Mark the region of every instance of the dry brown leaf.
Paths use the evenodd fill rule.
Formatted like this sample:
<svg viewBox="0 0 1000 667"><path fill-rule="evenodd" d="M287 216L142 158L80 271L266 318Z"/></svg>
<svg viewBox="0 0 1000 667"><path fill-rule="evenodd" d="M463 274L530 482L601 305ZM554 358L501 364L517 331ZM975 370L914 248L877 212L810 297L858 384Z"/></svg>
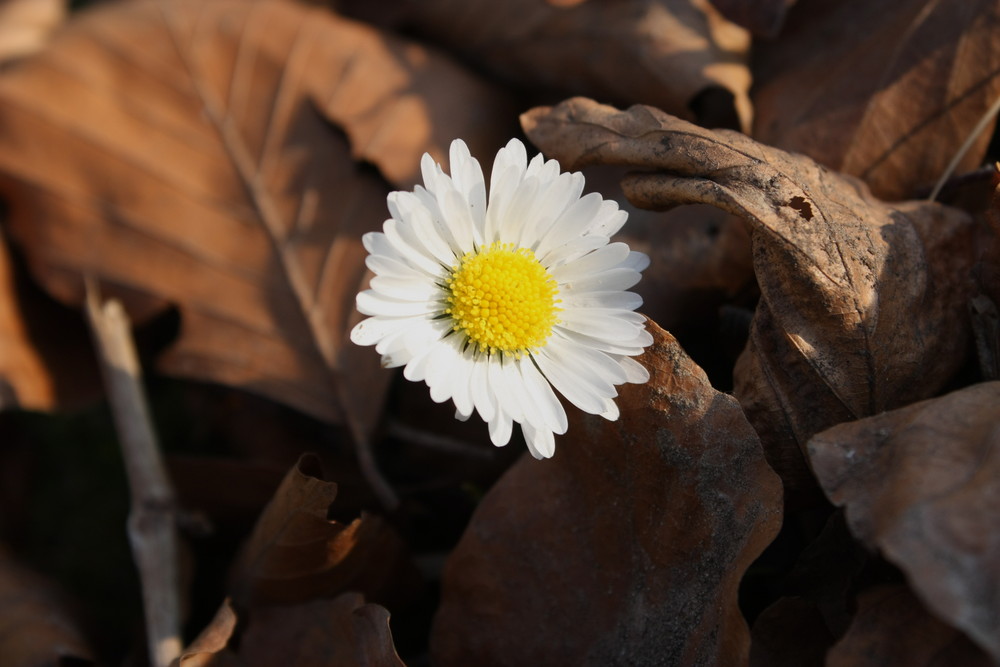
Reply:
<svg viewBox="0 0 1000 667"><path fill-rule="evenodd" d="M944 396L855 422L837 426L817 435L808 443L809 460L823 488L834 504L845 507L848 524L854 534L903 570L915 592L933 614L962 630L1000 662L1000 534L997 530L997 509L1000 505L1000 433L997 429L1000 382L980 383Z"/></svg>
<svg viewBox="0 0 1000 667"><path fill-rule="evenodd" d="M44 410L76 404L100 395L100 380L89 342L89 336L82 319L49 302L26 284L25 277L18 275L3 236L0 234L0 410L13 408Z"/></svg>
<svg viewBox="0 0 1000 667"><path fill-rule="evenodd" d="M614 423L576 412L561 454L550 461L520 460L486 495L444 569L442 600L431 636L432 657L437 665L509 664L513 665L702 664L737 665L746 662L750 636L737 604L737 590L744 571L776 534L781 522L780 483L763 458L758 439L733 398L712 389L703 371L693 363L670 335L649 322L655 341L639 360L651 371L650 383L621 387L621 418Z"/></svg>
<svg viewBox="0 0 1000 667"><path fill-rule="evenodd" d="M912 593L903 586L882 586L859 596L857 615L847 634L829 651L826 663L826 667L988 667L993 664L987 656L958 631L942 623L928 613Z"/></svg>
<svg viewBox="0 0 1000 667"><path fill-rule="evenodd" d="M93 655L68 608L66 601L51 582L20 564L4 549L0 549L0 662L5 665L17 666L54 665L65 659L74 659L85 665L93 659Z"/></svg>
<svg viewBox="0 0 1000 667"><path fill-rule="evenodd" d="M348 525L327 519L329 510L337 494L337 484L324 480L319 460L314 456L305 454L289 472L258 520L256 527L243 548L231 575L230 588L234 599L241 608L249 604L292 603L333 596L346 590L362 591L369 598L379 600L403 593L412 572L402 539L378 516L365 514Z"/></svg>
<svg viewBox="0 0 1000 667"><path fill-rule="evenodd" d="M506 101L462 69L418 46L392 39L321 9L278 0L138 0L82 12L43 53L0 75L0 192L11 203L11 234L23 247L35 274L51 293L71 303L81 302L81 273L100 277L104 294L122 298L136 322L174 303L181 310L181 335L162 362L165 372L220 382L255 391L323 419L349 422L356 437L364 439L373 427L390 374L376 372L376 355L358 354L345 338L365 271L360 235L386 218L384 181L354 160L372 161L388 179L404 186L417 179L420 154L426 150L442 157L452 136L462 135L480 155L503 142L493 134L504 124Z"/></svg>
<svg viewBox="0 0 1000 667"><path fill-rule="evenodd" d="M746 28L755 35L766 37L775 37L781 29L788 9L797 0L711 0L712 4L728 19Z"/></svg>
<svg viewBox="0 0 1000 667"><path fill-rule="evenodd" d="M823 169L807 158L770 148L732 131L708 131L649 107L634 107L625 113L581 98L551 108L538 108L521 117L531 141L570 169L597 163L622 164L655 172L633 175L622 183L628 198L641 207L663 208L690 203L708 203L740 216L751 223L755 271L761 294L748 345L735 368L735 392L763 441L769 459L792 494L815 487L800 450L812 435L833 425L897 407L935 394L951 379L966 357L969 335L966 307L970 285L973 227L970 217L960 210L920 201L889 205L874 198L862 184Z"/></svg>
<svg viewBox="0 0 1000 667"><path fill-rule="evenodd" d="M876 195L888 200L914 197L917 190L935 183L982 116L1000 94L1000 42L995 38L1000 20L1000 5L994 0L964 0L956 3L933 0L815 0L794 6L780 39L755 45L755 138L786 150L806 153L827 167L865 179ZM959 171L978 167L993 133L983 131L958 166Z"/></svg>
<svg viewBox="0 0 1000 667"><path fill-rule="evenodd" d="M180 667L272 667L276 665L291 667L309 667L317 664L326 667L402 667L403 663L396 653L389 628L389 614L384 608L374 604L365 604L362 594L346 593L332 600L319 600L298 605L254 608L249 615L249 622L242 632L238 651L229 647L238 619L228 600L220 608L215 618L189 648L184 651L176 664Z"/></svg>
<svg viewBox="0 0 1000 667"><path fill-rule="evenodd" d="M29 55L43 49L49 41L53 32L65 21L67 12L67 0L0 0L0 61L6 61Z"/></svg>
<svg viewBox="0 0 1000 667"><path fill-rule="evenodd" d="M747 59L750 41L746 31L724 19L707 0L594 0L587 2L553 2L549 0L507 0L503 2L458 0L383 0L376 4L363 0L342 0L336 4L361 17L409 31L414 31L458 51L509 81L546 90L548 94L586 95L620 104L647 103L708 125L724 125L748 129L753 112L747 93L751 82Z"/></svg>

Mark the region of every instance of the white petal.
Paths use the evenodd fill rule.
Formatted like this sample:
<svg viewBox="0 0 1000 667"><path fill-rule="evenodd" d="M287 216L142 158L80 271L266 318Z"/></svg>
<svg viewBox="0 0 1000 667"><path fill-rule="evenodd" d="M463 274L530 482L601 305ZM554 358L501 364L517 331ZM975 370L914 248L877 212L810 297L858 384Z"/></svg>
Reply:
<svg viewBox="0 0 1000 667"><path fill-rule="evenodd" d="M494 392L490 388L488 378L488 367L491 362L485 355L479 355L474 361L470 383L470 390L474 404L482 419L486 422L491 422L495 417L497 409L497 403Z"/></svg>
<svg viewBox="0 0 1000 667"><path fill-rule="evenodd" d="M616 403L612 399L607 399L605 403L605 409L600 413L600 416L610 421L614 421L618 419L620 415L619 409Z"/></svg>
<svg viewBox="0 0 1000 667"><path fill-rule="evenodd" d="M535 178L528 178L520 183L506 207L497 213L499 217L499 237L502 241L511 243L521 247L521 236L524 229L526 220L535 206L539 188L539 181Z"/></svg>
<svg viewBox="0 0 1000 667"><path fill-rule="evenodd" d="M530 357L523 357L518 363L527 396L530 403L534 405L541 418L540 422L535 425L543 425L550 430L560 434L565 433L568 427L568 422L565 410L553 391L551 386L537 368Z"/></svg>
<svg viewBox="0 0 1000 667"><path fill-rule="evenodd" d="M520 388L512 384L503 363L497 359L488 365L488 382L496 397L498 406L498 413L504 413L516 421L524 421L524 416L520 401Z"/></svg>
<svg viewBox="0 0 1000 667"><path fill-rule="evenodd" d="M512 419L501 411L498 411L494 418L488 422L490 438L494 445L499 447L508 444L512 431Z"/></svg>
<svg viewBox="0 0 1000 667"><path fill-rule="evenodd" d="M585 255L573 261L550 269L553 276L560 282L573 280L579 277L590 275L617 267L625 261L629 256L630 251L628 245L624 243L617 242L604 245Z"/></svg>
<svg viewBox="0 0 1000 667"><path fill-rule="evenodd" d="M645 270L650 264L650 257L644 253L637 251L630 252L628 259L621 265L640 272Z"/></svg>
<svg viewBox="0 0 1000 667"><path fill-rule="evenodd" d="M647 382L650 378L649 371L644 366L634 359L629 356L623 356L616 359L626 373L627 382L637 384L642 384Z"/></svg>
<svg viewBox="0 0 1000 667"><path fill-rule="evenodd" d="M573 308L601 308L606 309L610 308L622 310L634 310L642 306L643 300L641 296L633 292L621 291L592 291L564 290L557 296L562 300L561 307L566 309Z"/></svg>
<svg viewBox="0 0 1000 667"><path fill-rule="evenodd" d="M637 335L627 340L608 340L591 337L579 332L559 327L559 335L569 339L583 346L613 355L637 355L643 352L645 346L649 344Z"/></svg>
<svg viewBox="0 0 1000 667"><path fill-rule="evenodd" d="M565 284L565 288L580 291L604 291L625 290L635 285L641 278L641 274L631 268L615 268L607 271L584 277L580 277Z"/></svg>
<svg viewBox="0 0 1000 667"><path fill-rule="evenodd" d="M453 252L459 258L466 252L471 251L476 244L481 244L482 240L476 232L476 224L473 219L469 205L463 196L454 190L450 190L437 197L444 223L447 227L454 242Z"/></svg>
<svg viewBox="0 0 1000 667"><path fill-rule="evenodd" d="M486 189L482 170L478 161L472 158L464 141L457 139L451 143L449 159L452 176L455 187L468 204L469 210L477 230L481 234L484 228L486 205Z"/></svg>
<svg viewBox="0 0 1000 667"><path fill-rule="evenodd" d="M568 308L559 314L560 326L571 329L589 336L610 341L632 339L635 335L637 325L644 323L645 319L641 314L630 311L623 311L611 309L585 308ZM633 322L632 318L639 318Z"/></svg>
<svg viewBox="0 0 1000 667"><path fill-rule="evenodd" d="M603 200L600 211L583 232L587 235L611 236L618 232L627 220L627 212L619 209L617 202L610 200Z"/></svg>
<svg viewBox="0 0 1000 667"><path fill-rule="evenodd" d="M390 193L390 198L396 195L393 201L403 224L398 225L396 229L401 237L411 245L421 244L438 263L449 266L454 262L456 255L456 242L445 225L435 222L438 212L430 210L415 194L404 192ZM386 224L386 234L390 233Z"/></svg>
<svg viewBox="0 0 1000 667"><path fill-rule="evenodd" d="M570 205L555 222L538 244L536 254L540 257L547 255L551 250L565 244L571 240L580 237L584 229L588 227L600 211L602 199L599 193L590 193Z"/></svg>
<svg viewBox="0 0 1000 667"><path fill-rule="evenodd" d="M495 158L491 174L490 191L490 203L496 193L499 175L503 177L508 168L512 168L516 176L515 182L519 183L522 179L527 166L526 148L518 139L514 138L509 141L507 145L500 149Z"/></svg>
<svg viewBox="0 0 1000 667"><path fill-rule="evenodd" d="M373 290L369 289L358 294L356 298L357 310L365 315L374 316L401 317L433 314L437 308L436 304L426 301L409 301L387 297Z"/></svg>
<svg viewBox="0 0 1000 667"><path fill-rule="evenodd" d="M416 318L369 317L353 327L350 334L350 339L354 344L364 346L374 345L387 336L394 334L400 331L404 331L415 322Z"/></svg>
<svg viewBox="0 0 1000 667"><path fill-rule="evenodd" d="M504 172L498 175L494 171L494 178L491 184L484 228L484 243L488 244L500 238L501 227L506 219L506 212L520 185L521 179L521 173L514 167L508 167Z"/></svg>
<svg viewBox="0 0 1000 667"><path fill-rule="evenodd" d="M549 382L569 401L578 408L588 413L599 414L603 409L603 405L601 393L606 393L608 387L596 387L589 384L569 367L563 364L558 357L553 357L548 349L549 345L534 356L541 371Z"/></svg>
<svg viewBox="0 0 1000 667"><path fill-rule="evenodd" d="M525 223L525 230L522 236L522 244L537 252L537 247L542 239L561 214L575 201L580 197L584 184L583 174L577 172L572 174L567 173L559 174L557 178L547 185L537 198L536 207L531 213L531 218Z"/></svg>
<svg viewBox="0 0 1000 667"><path fill-rule="evenodd" d="M440 273L440 267L435 266L435 272L432 274L417 268L393 256L375 254L371 254L366 257L366 266L377 275L415 281L436 282Z"/></svg>
<svg viewBox="0 0 1000 667"><path fill-rule="evenodd" d="M392 250L385 254L402 262L414 269L430 275L438 275L442 270L442 262L432 253L427 250L423 243L413 242L413 230L410 223L391 219L384 223L385 236Z"/></svg>
<svg viewBox="0 0 1000 667"><path fill-rule="evenodd" d="M521 424L526 444L532 456L537 459L551 458L554 453L555 445L553 433L543 428L539 429L534 427L529 424Z"/></svg>
<svg viewBox="0 0 1000 667"><path fill-rule="evenodd" d="M373 290L390 297L400 299L414 301L418 300L433 301L440 301L443 295L441 288L431 282L423 280L417 280L378 275L371 280L370 285Z"/></svg>

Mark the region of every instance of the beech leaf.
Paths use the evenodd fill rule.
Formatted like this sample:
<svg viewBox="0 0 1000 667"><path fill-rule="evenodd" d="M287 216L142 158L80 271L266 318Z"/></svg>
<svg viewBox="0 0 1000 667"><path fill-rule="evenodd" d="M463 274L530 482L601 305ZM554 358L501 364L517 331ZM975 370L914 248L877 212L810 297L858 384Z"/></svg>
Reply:
<svg viewBox="0 0 1000 667"><path fill-rule="evenodd" d="M507 100L441 56L319 9L280 0L139 0L84 10L61 31L45 51L0 74L0 193L10 202L10 234L23 248L33 273L50 292L72 305L82 302L82 273L99 277L104 294L123 300L133 321L141 321L175 304L181 315L180 336L160 362L165 372L238 386L286 403L321 419L347 423L359 442L370 436L390 374L377 372L377 355L357 354L345 335L357 317L353 301L366 276L361 236L385 220L387 184L356 160L372 162L388 180L405 187L418 179L421 153L444 157L449 140L460 134L480 155L501 145Z"/></svg>
<svg viewBox="0 0 1000 667"><path fill-rule="evenodd" d="M961 630L1000 662L1000 534L997 529L997 509L1000 505L1000 433L997 429L997 407L1000 403L1000 381L973 385L958 391L856 422L838 425L817 435L808 443L809 460L826 494L834 504L845 507L848 524L854 534L903 570L913 589L932 613Z"/></svg>
<svg viewBox="0 0 1000 667"><path fill-rule="evenodd" d="M742 573L776 535L781 522L781 484L764 460L758 439L733 398L715 390L670 334L649 323L654 342L639 360L652 374L648 384L623 386L620 391L621 417L613 422L576 412L558 456L543 462L523 458L507 472L482 501L444 569L442 601L431 633L433 663L443 666L485 664L538 665L742 664L748 659L749 633L736 601Z"/></svg>
<svg viewBox="0 0 1000 667"><path fill-rule="evenodd" d="M994 0L943 2L932 0L815 0L794 6L780 39L755 44L755 138L783 149L806 153L827 167L862 178L882 199L902 199L915 196L918 189L934 185L970 134L1000 94L1000 44L996 39L1000 7ZM993 131L981 131L957 166L959 172L979 167Z"/></svg>
<svg viewBox="0 0 1000 667"><path fill-rule="evenodd" d="M659 106L675 114L714 125L723 124L748 130L753 111L748 95L751 79L747 59L751 40L745 30L723 18L708 0L618 0L614 2L554 2L550 0L508 0L499 3L488 0L383 0L376 5L362 0L343 0L337 4L363 18L418 33L454 49L512 82L571 95L586 95L623 104L644 103Z"/></svg>
<svg viewBox="0 0 1000 667"><path fill-rule="evenodd" d="M360 591L373 599L384 599L391 594L400 595L413 574L403 542L393 529L377 516L366 514L346 525L326 518L337 493L337 484L324 480L318 457L305 454L288 473L259 519L233 568L229 587L238 605L302 602L319 597L329 597L346 590Z"/></svg>
<svg viewBox="0 0 1000 667"><path fill-rule="evenodd" d="M969 335L967 307L971 281L973 226L970 216L959 210L923 201L890 205L876 199L857 180L831 173L808 158L765 146L735 132L706 130L649 107L637 106L623 112L578 97L553 108L536 108L521 117L530 140L569 169L606 162L652 171L627 177L622 184L628 198L641 207L664 208L691 203L708 203L746 219L751 227L755 272L761 293L747 346L734 369L735 393L761 437L769 459L793 494L815 486L800 450L812 435L833 425L897 407L935 394L952 378L966 357Z"/></svg>

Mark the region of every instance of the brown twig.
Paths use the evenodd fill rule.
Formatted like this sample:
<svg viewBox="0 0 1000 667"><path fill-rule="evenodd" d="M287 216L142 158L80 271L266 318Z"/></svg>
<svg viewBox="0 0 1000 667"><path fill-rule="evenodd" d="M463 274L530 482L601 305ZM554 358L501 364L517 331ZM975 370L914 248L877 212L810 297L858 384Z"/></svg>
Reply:
<svg viewBox="0 0 1000 667"><path fill-rule="evenodd" d="M141 372L133 342L128 318L119 302L111 301L102 304L96 286L89 278L86 282L86 311L101 364L105 383L123 453L132 502L127 524L128 536L141 579L150 663L155 667L167 667L181 652L177 517L174 496L152 426L141 382Z"/></svg>

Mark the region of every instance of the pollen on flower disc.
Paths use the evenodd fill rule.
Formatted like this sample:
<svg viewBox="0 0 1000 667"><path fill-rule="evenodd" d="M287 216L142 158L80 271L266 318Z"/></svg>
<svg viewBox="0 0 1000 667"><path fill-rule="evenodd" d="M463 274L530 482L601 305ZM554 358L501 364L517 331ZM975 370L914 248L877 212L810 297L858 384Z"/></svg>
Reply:
<svg viewBox="0 0 1000 667"><path fill-rule="evenodd" d="M557 282L538 261L531 250L496 242L476 252L466 253L454 268L447 284L448 292L446 314L453 318L453 330L464 333L480 350L491 352L499 351L519 356L524 352L543 346L557 321Z"/></svg>

